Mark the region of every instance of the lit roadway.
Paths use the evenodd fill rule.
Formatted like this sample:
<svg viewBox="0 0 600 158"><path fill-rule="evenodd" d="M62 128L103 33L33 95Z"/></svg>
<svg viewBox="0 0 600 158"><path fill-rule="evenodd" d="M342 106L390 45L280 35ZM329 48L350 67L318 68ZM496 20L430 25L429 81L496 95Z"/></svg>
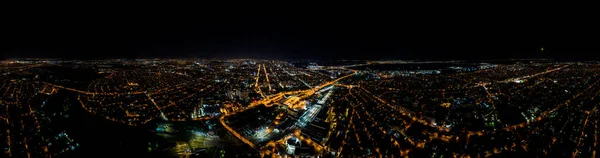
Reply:
<svg viewBox="0 0 600 158"><path fill-rule="evenodd" d="M254 148L257 146L244 137L242 136L230 127L225 123L224 119L228 116L237 114L237 113L245 111L262 104L265 104L265 106L269 106L269 104L281 101L284 97L283 98L284 95L293 94L301 95L302 97L299 98L304 98L312 95L320 89L324 87L326 87L335 83L343 79L351 76L356 74L358 72L356 71L353 73L322 84L311 89L305 90L292 91L286 92L282 92L275 95L272 95L268 97L253 103L246 108L241 109L241 110L223 115L219 118L219 120L223 127L224 127L233 135L251 147Z"/></svg>
<svg viewBox="0 0 600 158"><path fill-rule="evenodd" d="M167 90L168 88L163 89L153 92L147 93L147 91L125 92L120 93L116 92L93 92L80 90L50 83L44 82L44 83L48 85L56 88L63 89L78 93L89 95L136 95L143 94L151 101L153 106L158 110L160 111L160 115L163 120L177 121L181 121L182 120L167 119L162 110L163 109L167 107L175 105L175 103L171 102L171 103L163 107L158 106L158 105L151 96L152 93L156 93L161 91L163 90ZM83 108L87 111L91 113L93 113L91 110L87 109L87 108L84 103L80 101L81 103ZM207 87L200 89L199 88L199 92L202 92L208 88L212 88L212 85L208 85ZM204 118L198 118L193 120L203 120L213 118L211 117L206 117ZM194 94L188 96L183 99L179 100L180 101L191 97L196 95L198 93L194 93ZM150 120L144 121L144 123L146 123L152 119L148 119ZM176 87L180 85L175 86Z"/></svg>
<svg viewBox="0 0 600 158"><path fill-rule="evenodd" d="M400 114L404 116L410 117L412 120L439 130L442 131L449 132L451 129L443 126L438 126L432 124L435 122L424 121L426 120L422 118L429 118L424 116L418 117L414 114L416 113L403 107L399 106L392 105L375 95L369 91L361 87L360 88L372 96L372 97L390 107L401 112ZM502 129L509 131L517 128L518 127L523 127L532 123L539 121L544 118L551 113L557 110L561 107L568 104L570 101L570 99L563 103L558 105L554 108L550 110L541 113L537 118L532 121L527 122L523 122L523 123L505 127ZM534 74L521 77L508 79L502 82L513 81L511 80L522 78L520 79L528 78L552 72L559 70L568 66L566 65L561 67ZM467 133L467 137L473 135L484 135L483 129L482 131L463 131ZM573 99L583 94L580 93L573 96L572 99ZM484 83L477 86L483 86L488 85L491 83ZM595 85L598 81L588 87L588 89ZM431 118L427 120L432 120Z"/></svg>
<svg viewBox="0 0 600 158"><path fill-rule="evenodd" d="M268 73L267 73L266 68L263 63L263 68L265 75L267 83L269 90L270 92L272 88L271 87L270 82L268 77Z"/></svg>
<svg viewBox="0 0 600 158"><path fill-rule="evenodd" d="M258 69L256 74L256 78L255 87L257 91L261 96L262 97L264 98L265 96L264 94L260 88L258 83L259 83L260 74L261 66L260 64L258 67Z"/></svg>
<svg viewBox="0 0 600 158"><path fill-rule="evenodd" d="M294 77L294 78L298 80L308 87L310 88L314 88L311 86L303 80L299 78L294 75L293 75L288 71L284 68L282 67L280 67L285 73L289 75Z"/></svg>
<svg viewBox="0 0 600 158"><path fill-rule="evenodd" d="M513 131L517 129L517 128L521 128L546 118L552 113L560 108L565 106L569 104L573 99L577 98L582 95L587 91L593 88L591 87L598 86L599 80L588 86L585 90L572 96L571 98L549 110L543 112L531 121L529 121L518 124L507 126L498 130L488 131L483 130L479 131L463 130L459 131L466 134L466 138L468 141L470 137L474 135L481 136L487 134L491 134L501 130L508 131ZM433 124L434 122L426 121L427 116L416 116L416 113L403 107L395 105L392 105L365 89L361 87L359 88L361 89L369 94L378 101L391 108L399 111L401 115L408 117L414 122L418 122L424 125L431 127L440 131L449 132L451 129L443 126L437 126ZM448 142L453 139L448 139L449 137L453 137L461 134L458 134L451 136L438 133L430 133L430 139L434 139L441 140L445 142ZM540 75L559 70L568 66L568 65L534 74L521 77L521 79L528 78ZM584 121L584 127L588 122L589 114ZM421 142L416 145L422 148L425 142ZM512 80L516 79L520 78L511 78L513 79L508 79L502 82L514 81ZM489 85L489 83L484 83L477 86L482 86ZM415 145L412 139L408 138L411 144ZM573 157L577 156L577 150L573 153ZM579 140L577 146L579 146L581 142L581 135ZM496 151L494 153L498 155L499 151ZM401 133L404 131L399 129ZM404 130L409 128L407 127Z"/></svg>
<svg viewBox="0 0 600 158"><path fill-rule="evenodd" d="M79 93L81 93L89 95L116 95L133 94L143 94L146 92L132 92L122 93L112 92L108 93L104 92L93 92L80 90L72 88L70 88L62 86L49 83L45 82L44 83L46 84L54 87L71 91Z"/></svg>
<svg viewBox="0 0 600 158"><path fill-rule="evenodd" d="M534 74L519 77L511 78L498 82L500 83L515 82L517 80L525 79L535 77L541 75L542 75L556 71L560 70L569 66L570 65L564 65L564 66L552 69L549 69L543 72L541 72ZM484 86L492 84L493 83L485 82L483 83L479 83L474 87L483 86Z"/></svg>

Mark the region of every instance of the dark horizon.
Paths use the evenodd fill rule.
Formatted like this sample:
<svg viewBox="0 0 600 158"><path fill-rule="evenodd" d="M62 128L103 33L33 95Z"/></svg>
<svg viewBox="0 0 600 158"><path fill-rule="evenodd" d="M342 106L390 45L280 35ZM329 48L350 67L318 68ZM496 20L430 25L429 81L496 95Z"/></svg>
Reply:
<svg viewBox="0 0 600 158"><path fill-rule="evenodd" d="M309 13L286 12L268 13L223 13L211 16L192 14L188 16L170 16L103 14L98 13L81 16L68 13L64 14L53 13L41 14L39 12L25 13L3 19L3 23L9 24L2 32L3 39L0 49L4 58L19 57L31 57L81 59L122 58L250 58L273 59L350 59L392 60L429 59L495 59L540 58L598 60L600 52L595 46L600 42L600 32L592 21L594 14L562 11L563 12L533 11L528 12L488 10L420 13L415 15L395 13L389 10L366 13L359 13L328 11Z"/></svg>

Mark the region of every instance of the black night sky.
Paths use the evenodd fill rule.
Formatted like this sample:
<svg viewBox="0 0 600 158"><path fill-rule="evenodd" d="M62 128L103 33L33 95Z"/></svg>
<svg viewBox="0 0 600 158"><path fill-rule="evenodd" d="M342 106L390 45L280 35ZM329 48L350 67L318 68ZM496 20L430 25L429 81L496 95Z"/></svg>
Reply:
<svg viewBox="0 0 600 158"><path fill-rule="evenodd" d="M576 12L556 8L540 11L527 8L517 11L507 9L447 10L434 12L427 10L396 11L401 9L379 9L375 7L369 9L321 10L287 11L283 9L268 11L247 10L235 12L223 11L173 13L169 11L147 12L113 13L109 11L86 13L75 11L21 11L3 15L0 50L5 58L16 57L43 57L77 59L108 58L152 58L156 57L173 58L191 57L206 58L252 58L275 59L498 59L523 58L590 59L597 59L600 55L597 45L600 41L598 27L594 19L600 14L588 13L583 10Z"/></svg>

